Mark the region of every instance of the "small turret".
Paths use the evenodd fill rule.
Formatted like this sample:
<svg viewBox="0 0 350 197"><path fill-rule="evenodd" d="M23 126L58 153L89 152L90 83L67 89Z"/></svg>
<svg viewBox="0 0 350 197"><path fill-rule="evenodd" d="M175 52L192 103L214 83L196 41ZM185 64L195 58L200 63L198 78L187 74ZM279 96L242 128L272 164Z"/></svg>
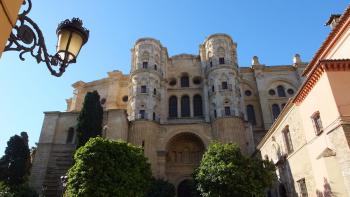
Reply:
<svg viewBox="0 0 350 197"><path fill-rule="evenodd" d="M257 56L253 56L252 61L252 66L255 66L260 65L259 58Z"/></svg>
<svg viewBox="0 0 350 197"><path fill-rule="evenodd" d="M139 119L150 120L158 121L160 114L160 97L162 91L161 82L163 79L165 63L164 59L167 59L164 56L166 50L159 41L152 38L144 38L137 40L134 47L132 50L132 69L131 73L129 90L130 100L128 106L128 116L130 121Z"/></svg>

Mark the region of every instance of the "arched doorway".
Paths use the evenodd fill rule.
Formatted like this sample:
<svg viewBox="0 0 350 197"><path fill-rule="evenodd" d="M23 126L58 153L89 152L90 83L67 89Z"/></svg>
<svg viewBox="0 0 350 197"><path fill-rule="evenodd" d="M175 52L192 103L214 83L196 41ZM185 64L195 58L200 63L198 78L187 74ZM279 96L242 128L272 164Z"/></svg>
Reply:
<svg viewBox="0 0 350 197"><path fill-rule="evenodd" d="M193 193L194 192L194 188L193 181L192 181L188 179L187 179L183 181L178 185L177 192L177 197L195 197Z"/></svg>
<svg viewBox="0 0 350 197"><path fill-rule="evenodd" d="M171 182L176 183L184 177L190 177L194 170L199 164L202 158L202 156L205 150L205 147L201 139L196 135L192 133L186 133L182 133L178 134L171 138L167 144L166 148L167 152L166 159L166 176Z"/></svg>

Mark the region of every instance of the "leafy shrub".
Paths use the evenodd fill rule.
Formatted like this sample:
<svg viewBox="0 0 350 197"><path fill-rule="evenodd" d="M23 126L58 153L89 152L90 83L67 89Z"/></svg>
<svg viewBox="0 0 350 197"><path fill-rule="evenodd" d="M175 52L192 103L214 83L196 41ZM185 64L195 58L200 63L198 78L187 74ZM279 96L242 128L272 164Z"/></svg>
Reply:
<svg viewBox="0 0 350 197"><path fill-rule="evenodd" d="M143 197L149 189L151 178L151 172L150 165L144 155L142 149L121 141L112 141L98 137L96 138L92 138L83 146L77 150L74 156L75 163L72 168L68 171L68 178L66 195L72 197L78 197L82 196L87 197L103 196L120 197Z"/></svg>

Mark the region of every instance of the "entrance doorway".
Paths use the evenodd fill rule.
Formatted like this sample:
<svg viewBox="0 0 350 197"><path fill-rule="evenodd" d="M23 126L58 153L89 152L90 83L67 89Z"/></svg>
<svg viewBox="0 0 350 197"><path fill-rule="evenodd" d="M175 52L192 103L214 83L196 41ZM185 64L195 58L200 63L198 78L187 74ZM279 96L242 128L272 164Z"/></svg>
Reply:
<svg viewBox="0 0 350 197"><path fill-rule="evenodd" d="M187 180L182 181L179 185L177 189L177 196L180 197L194 197L193 192L194 188L193 183L192 181L187 179Z"/></svg>

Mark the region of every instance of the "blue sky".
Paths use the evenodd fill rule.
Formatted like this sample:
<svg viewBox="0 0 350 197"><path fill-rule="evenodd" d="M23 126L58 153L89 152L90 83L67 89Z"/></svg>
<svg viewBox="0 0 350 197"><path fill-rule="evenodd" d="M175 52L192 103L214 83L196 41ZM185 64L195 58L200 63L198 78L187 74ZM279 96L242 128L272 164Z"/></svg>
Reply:
<svg viewBox="0 0 350 197"><path fill-rule="evenodd" d="M25 62L20 61L17 52L4 52L0 60L0 85L2 93L0 97L0 155L2 155L9 137L24 131L28 132L31 146L38 142L44 115L43 111L64 111L66 107L65 99L71 97L73 91L71 84L79 80L90 81L106 77L108 71L120 70L128 74L130 67L130 50L137 39L141 37L153 37L160 40L163 45L168 48L169 56L182 53L198 54L198 47L208 35L219 32L231 35L234 41L238 43L238 58L240 66L250 66L251 56L258 55L262 64L271 65L291 64L293 55L298 52L304 61L310 60L330 31L324 24L331 13L342 13L348 4L346 0L295 0L291 1L273 0L218 0L214 1L204 0L130 0L118 1L106 0L102 1L82 0L59 0L61 1L33 0L33 7L29 15L40 27L43 32L49 52L54 53L57 38L55 32L58 23L66 18L79 17L84 20L84 24L90 31L90 38L78 57L78 62L69 66L65 74L61 78L56 78L50 75L44 64L36 64L33 58L28 55Z"/></svg>

